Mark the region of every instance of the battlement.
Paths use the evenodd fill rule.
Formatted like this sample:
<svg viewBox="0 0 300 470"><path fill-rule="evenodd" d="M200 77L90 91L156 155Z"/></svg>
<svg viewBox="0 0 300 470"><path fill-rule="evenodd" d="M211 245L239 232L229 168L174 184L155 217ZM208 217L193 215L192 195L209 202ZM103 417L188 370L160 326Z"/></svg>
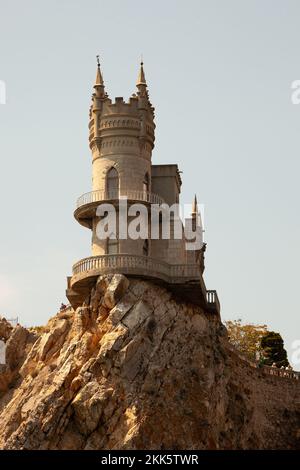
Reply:
<svg viewBox="0 0 300 470"><path fill-rule="evenodd" d="M103 109L104 114L105 113L113 113L124 114L133 113L131 112L137 113L138 111L138 100L137 98L133 98L131 99L127 102L125 102L123 97L116 97L114 102L108 103L107 106L105 102Z"/></svg>
<svg viewBox="0 0 300 470"><path fill-rule="evenodd" d="M125 102L123 97L116 97L114 102L109 99L103 100L100 107L93 108L90 119L89 126L89 140L91 148L96 148L94 144L96 143L98 148L114 147L119 146L123 142L126 147L130 140L130 146L134 146L131 142L132 137L139 140L143 139L145 144L150 146L149 151L153 150L155 137L155 126L152 107L149 102L145 110L145 104L141 105L141 101L138 96L131 96L128 102Z"/></svg>
<svg viewBox="0 0 300 470"><path fill-rule="evenodd" d="M101 115L106 114L122 114L126 115L131 114L139 114L143 111L145 111L147 115L148 120L154 120L154 112L153 114L154 109L148 100L144 98L140 98L136 95L132 95L126 102L123 97L115 97L114 103L111 99L106 99L103 103L102 109L100 113Z"/></svg>
<svg viewBox="0 0 300 470"><path fill-rule="evenodd" d="M119 106L120 104L131 105L132 105L137 107L138 101L138 96L134 94L127 100L129 101L125 101L123 97L115 97L115 99L114 104L110 99L110 103L113 107L115 105Z"/></svg>

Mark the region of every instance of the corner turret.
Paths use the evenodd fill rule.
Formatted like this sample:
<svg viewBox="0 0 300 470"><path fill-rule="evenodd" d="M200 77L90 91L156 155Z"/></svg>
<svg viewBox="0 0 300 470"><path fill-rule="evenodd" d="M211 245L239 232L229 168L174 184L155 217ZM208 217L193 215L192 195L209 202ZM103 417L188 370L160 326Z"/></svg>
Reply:
<svg viewBox="0 0 300 470"><path fill-rule="evenodd" d="M103 103L105 100L109 100L107 93L105 91L105 87L103 77L100 66L99 55L97 55L97 67L96 78L95 83L93 87L95 91L93 92L92 97L92 102L89 115L90 119L89 125L90 133L89 137L91 149L95 144L100 144L99 127L100 118L103 107Z"/></svg>

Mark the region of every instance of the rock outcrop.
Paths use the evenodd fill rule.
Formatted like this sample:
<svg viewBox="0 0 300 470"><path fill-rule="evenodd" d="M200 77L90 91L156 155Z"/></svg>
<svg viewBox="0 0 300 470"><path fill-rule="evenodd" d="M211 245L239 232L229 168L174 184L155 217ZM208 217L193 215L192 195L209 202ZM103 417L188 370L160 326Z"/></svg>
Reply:
<svg viewBox="0 0 300 470"><path fill-rule="evenodd" d="M299 381L264 375L263 371L253 369L228 348L226 330L219 320L191 304L175 301L170 292L149 282L129 279L121 275L100 277L90 296L76 312L69 308L51 318L45 328L34 331L17 326L13 329L0 320L0 334L6 342L7 361L0 371L0 449L259 449L300 448L300 385Z"/></svg>

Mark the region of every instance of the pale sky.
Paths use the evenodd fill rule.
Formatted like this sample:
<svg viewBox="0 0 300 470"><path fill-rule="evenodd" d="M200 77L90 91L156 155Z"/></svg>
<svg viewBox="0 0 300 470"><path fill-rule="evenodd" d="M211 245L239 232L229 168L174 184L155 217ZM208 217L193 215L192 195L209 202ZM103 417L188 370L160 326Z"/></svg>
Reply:
<svg viewBox="0 0 300 470"><path fill-rule="evenodd" d="M282 334L291 359L293 341L300 339L299 317L300 309L299 269L300 201L299 195L300 105L291 104L291 83L300 78L300 2L288 0L170 0L145 2L133 0L88 1L52 0L0 0L0 79L6 82L7 103L0 106L0 192L1 200L0 289L0 314L18 318L27 326L44 324L65 299L66 278L74 262L90 254L90 232L77 224L73 217L76 198L91 189L91 159L88 143L88 111L96 69L95 56L100 53L106 89L111 97L122 96L127 99L135 89L139 60L142 52L151 100L156 109L156 143L152 163L177 163L183 172L182 202L190 203L195 192L205 207L207 253L205 278L208 289L217 289L221 303L223 320L241 318L246 322L263 323Z"/></svg>

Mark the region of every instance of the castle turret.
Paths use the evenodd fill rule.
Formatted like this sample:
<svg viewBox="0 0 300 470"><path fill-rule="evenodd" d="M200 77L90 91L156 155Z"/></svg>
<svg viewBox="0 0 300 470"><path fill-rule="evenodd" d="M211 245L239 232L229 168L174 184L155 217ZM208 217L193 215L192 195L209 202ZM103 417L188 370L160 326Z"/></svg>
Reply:
<svg viewBox="0 0 300 470"><path fill-rule="evenodd" d="M109 99L107 94L105 90L104 82L100 67L99 56L97 56L97 67L96 78L94 86L94 91L92 95L92 103L90 109L90 120L89 125L90 133L89 138L90 144L90 148L100 143L99 136L99 126L100 118L103 107L103 102Z"/></svg>
<svg viewBox="0 0 300 470"><path fill-rule="evenodd" d="M92 154L92 192L84 195L78 200L78 207L75 212L76 219L83 225L92 229L92 255L103 255L109 253L110 248L105 240L99 240L96 233L96 227L99 220L96 216L96 208L100 202L114 202L118 211L118 201L120 197L127 197L128 203L141 202L148 204L161 201L151 193L151 158L155 138L154 109L149 99L143 64L141 64L137 86L138 90L137 94L133 94L127 103L122 97L116 97L113 103L105 91L103 78L98 59L96 78L90 113L90 146ZM143 244L140 240L140 245L134 240L118 240L113 249L119 253L143 253Z"/></svg>
<svg viewBox="0 0 300 470"><path fill-rule="evenodd" d="M151 165L152 154L155 138L154 109L150 101L143 63L141 61L137 83L137 91L126 101L121 97L116 97L113 103L106 92L98 56L97 69L89 117L89 144L92 156L92 191L81 196L78 200L74 216L80 224L90 229L92 233L92 255L77 262L73 267L72 276L68 278L67 295L74 308L81 305L99 276L105 274L121 273L130 276L154 279L167 284L179 295L183 295L204 308L217 308L216 294L211 294L209 301L202 274L204 268L202 252L198 247L193 251L188 251L182 221L170 210L170 206L178 203L181 185L181 176L176 164L162 165ZM192 214L192 227L198 227L199 218L197 200L195 196ZM107 212L114 213L113 228L103 229L108 220L106 216ZM123 213L124 198L127 204L127 212ZM167 229L166 217L169 213L169 232ZM153 205L166 203L152 211ZM137 203L143 203L142 207L132 207ZM131 232L126 228L132 226L136 229ZM152 228L156 228L157 235L153 234ZM99 236L99 225L103 230ZM156 214L156 221L151 217Z"/></svg>

